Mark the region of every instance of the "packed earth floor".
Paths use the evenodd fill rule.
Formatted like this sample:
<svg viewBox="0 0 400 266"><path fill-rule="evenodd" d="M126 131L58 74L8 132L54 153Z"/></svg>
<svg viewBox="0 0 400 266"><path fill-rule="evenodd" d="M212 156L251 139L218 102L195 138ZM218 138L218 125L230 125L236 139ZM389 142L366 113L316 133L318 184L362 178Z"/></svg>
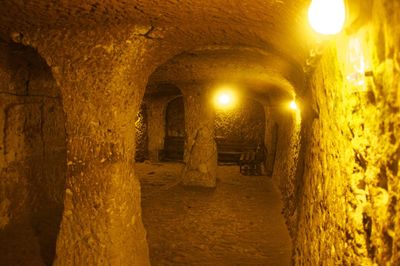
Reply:
<svg viewBox="0 0 400 266"><path fill-rule="evenodd" d="M218 181L216 188L183 187L177 184L183 164L175 163L153 163L137 163L136 169L142 185L142 201L143 221L146 229L149 246L151 264L155 266L160 265L272 265L277 266L290 264L291 250L290 238L281 213L282 207L279 194L273 185L271 178L266 176L247 176L241 175L237 166L219 166L217 175Z"/></svg>

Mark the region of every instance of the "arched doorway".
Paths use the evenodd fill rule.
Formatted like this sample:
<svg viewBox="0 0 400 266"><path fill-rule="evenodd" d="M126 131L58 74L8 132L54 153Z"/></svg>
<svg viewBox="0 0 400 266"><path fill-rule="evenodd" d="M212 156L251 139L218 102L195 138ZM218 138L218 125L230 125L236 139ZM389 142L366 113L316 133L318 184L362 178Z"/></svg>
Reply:
<svg viewBox="0 0 400 266"><path fill-rule="evenodd" d="M29 261L31 265L51 265L54 259L56 240L62 215L64 199L66 164L66 143L65 120L60 91L52 75L51 70L42 57L32 48L17 44L2 43L0 39L0 73L3 74L1 85L7 85L1 88L0 107L1 111L0 124L1 139L0 150L0 179L1 184L0 197L0 260L5 265L18 265L22 262Z"/></svg>

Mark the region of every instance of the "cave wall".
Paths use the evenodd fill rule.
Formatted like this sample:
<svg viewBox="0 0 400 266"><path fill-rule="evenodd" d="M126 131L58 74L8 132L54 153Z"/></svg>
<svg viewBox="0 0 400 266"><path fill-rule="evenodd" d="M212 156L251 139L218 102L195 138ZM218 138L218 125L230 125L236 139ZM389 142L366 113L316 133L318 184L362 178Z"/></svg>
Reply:
<svg viewBox="0 0 400 266"><path fill-rule="evenodd" d="M32 261L32 263L51 263L54 256L56 238L62 213L65 184L66 162L66 137L64 124L65 120L59 89L46 63L33 49L19 45L0 42L0 191L0 260L4 263L14 265L22 261Z"/></svg>
<svg viewBox="0 0 400 266"><path fill-rule="evenodd" d="M287 106L279 108L270 108L269 115L271 125L272 124L277 124L278 128L276 142L276 148L277 146L273 168L273 172L272 179L274 184L282 193L282 200L285 206L282 211L282 213L286 219L289 232L292 238L295 237L296 229L295 224L297 216L296 217L297 199L297 183L296 174L298 166L301 141L301 135L302 121L300 112L290 110ZM267 166L269 166L269 162L267 160Z"/></svg>
<svg viewBox="0 0 400 266"><path fill-rule="evenodd" d="M400 265L400 191L399 187L400 139L400 117L399 113L400 103L400 50L399 13L393 12L400 9L399 1L374 1L369 23L364 24L351 35L345 35L324 44L322 56L309 80L311 107L316 115L313 119L310 115L304 118L299 141L304 158L304 172L300 174L301 163L287 182L290 188L283 191L285 210L293 210L291 215L286 215L289 226L296 229L292 234L294 242L294 261L296 265ZM365 62L366 77L363 71L357 72L361 65L360 60Z"/></svg>
<svg viewBox="0 0 400 266"><path fill-rule="evenodd" d="M238 104L231 109L223 110L216 110L216 118L215 125L216 123L215 134L218 139L226 139L227 141L247 143L264 143L265 125L265 119L263 105L249 98L243 98Z"/></svg>
<svg viewBox="0 0 400 266"><path fill-rule="evenodd" d="M215 127L215 136L219 139L223 139L232 142L264 143L265 125L265 118L263 106L257 102L248 98L246 98L232 109L224 110L216 110ZM184 137L184 107L182 98L178 98L169 102L166 114L166 130L167 136L173 136Z"/></svg>

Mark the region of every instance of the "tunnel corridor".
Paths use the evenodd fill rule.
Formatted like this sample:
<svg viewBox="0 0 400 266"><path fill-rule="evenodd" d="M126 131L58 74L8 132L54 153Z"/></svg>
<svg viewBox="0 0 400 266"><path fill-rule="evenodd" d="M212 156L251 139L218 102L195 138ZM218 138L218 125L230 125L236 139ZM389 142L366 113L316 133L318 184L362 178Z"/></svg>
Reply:
<svg viewBox="0 0 400 266"><path fill-rule="evenodd" d="M10 0L0 3L0 265L320 265L400 265L400 86L400 0L251 0L186 0L75 1ZM168 104L179 101L181 108L169 109ZM256 171L240 171L242 167Z"/></svg>

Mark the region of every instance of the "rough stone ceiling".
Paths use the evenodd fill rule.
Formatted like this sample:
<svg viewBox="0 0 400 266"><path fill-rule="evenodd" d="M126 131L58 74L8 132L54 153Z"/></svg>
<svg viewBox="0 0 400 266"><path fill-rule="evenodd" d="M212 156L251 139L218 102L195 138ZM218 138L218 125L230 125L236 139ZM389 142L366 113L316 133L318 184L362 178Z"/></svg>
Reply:
<svg viewBox="0 0 400 266"><path fill-rule="evenodd" d="M297 69L280 57L273 54L246 48L230 47L206 47L208 48L184 53L175 57L171 60L159 67L150 77L149 84L160 84L171 83L178 86L188 83L204 82L218 84L236 84L248 93L276 97L279 90L281 94L290 95L294 93L294 85L301 86L302 80L302 75L301 70ZM164 90L163 85L159 89Z"/></svg>
<svg viewBox="0 0 400 266"><path fill-rule="evenodd" d="M266 93L266 88L270 88L269 93L278 95L279 90L285 93L291 93L293 86L302 86L301 69L307 55L307 37L304 33L305 13L309 0L251 0L247 1L239 0L118 0L93 1L64 0L54 1L32 0L9 0L3 2L0 11L0 37L9 41L14 34L28 35L40 31L42 35L47 31L57 29L72 33L93 29L101 35L102 29L121 34L125 31L118 30L139 27L138 36L149 38L159 43L164 43L159 47L167 47L165 52L161 48L159 52L168 54L167 50L176 49L178 55L159 68L151 78L149 82L166 81L173 82L179 79L193 80L216 79L215 74L219 79L238 80L259 89L253 92L260 95ZM95 38L87 40L96 42Z"/></svg>
<svg viewBox="0 0 400 266"><path fill-rule="evenodd" d="M17 17L20 24L26 23L41 26L47 25L62 26L80 26L90 24L94 25L103 24L121 24L125 22L129 22L137 24L158 26L169 25L182 25L203 23L209 25L218 23L222 25L226 24L255 25L263 25L267 30L288 24L295 25L299 19L299 11L310 1L260 0L243 1L239 0L188 0L184 1L176 0L107 0L103 1L93 0L84 1L76 0L44 1L38 0L9 0L2 3L2 8L0 12L4 22L13 23Z"/></svg>
<svg viewBox="0 0 400 266"><path fill-rule="evenodd" d="M301 59L304 48L299 29L303 23L305 9L309 2L305 0L294 1L290 0L253 0L249 1L235 0L188 0L184 1L176 0L122 0L90 1L66 0L54 1L32 0L9 0L2 2L0 12L0 30L3 37L8 36L13 32L31 31L40 28L80 28L110 26L128 27L132 25L140 25L154 27L154 35L159 31L168 31L170 36L186 38L198 34L212 35L217 34L226 39L226 43L236 44L236 38L243 38L240 42L250 47L254 46L274 50L296 60Z"/></svg>

